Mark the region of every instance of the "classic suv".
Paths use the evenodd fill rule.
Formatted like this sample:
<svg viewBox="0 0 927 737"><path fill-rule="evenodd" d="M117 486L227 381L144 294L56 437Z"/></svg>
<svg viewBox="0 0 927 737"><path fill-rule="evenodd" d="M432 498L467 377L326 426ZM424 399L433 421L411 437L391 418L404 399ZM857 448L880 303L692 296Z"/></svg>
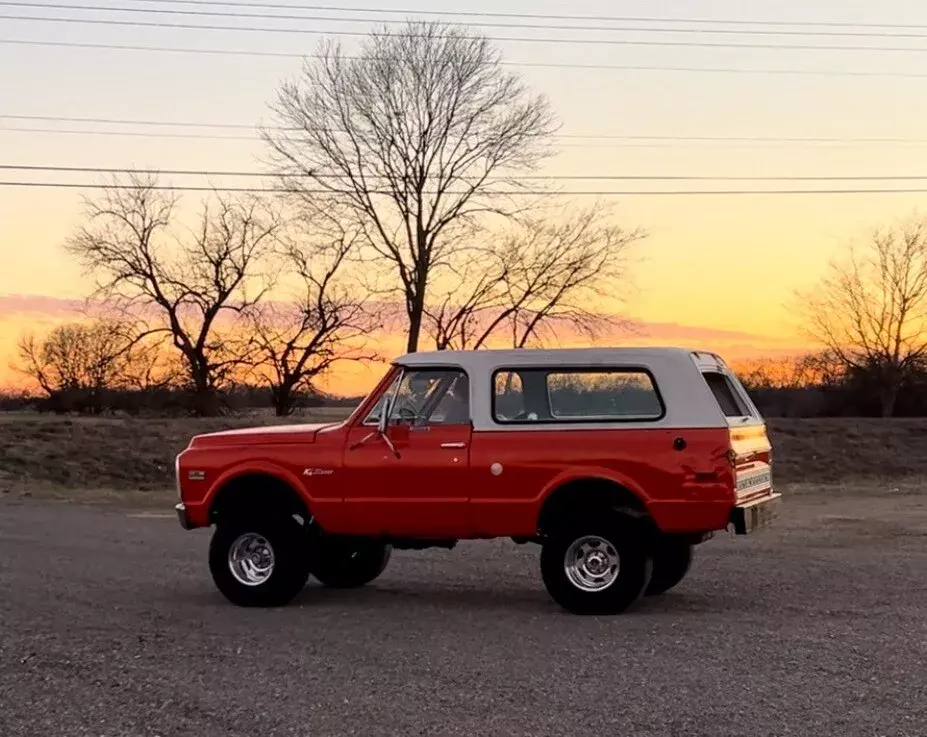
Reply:
<svg viewBox="0 0 927 737"><path fill-rule="evenodd" d="M357 587L372 581L385 569L392 549L452 548L458 540L504 537L541 544L540 571L550 596L564 608L575 613L619 613L644 594L660 594L680 582L690 567L693 546L730 526L742 535L768 523L776 514L781 495L772 491L770 446L763 421L744 389L722 360L714 354L667 348L520 350L413 353L397 359L378 386L343 423L233 430L197 436L176 460L180 523L188 529L215 525L208 561L217 588L232 602L250 607L287 604L304 586L310 574L329 587Z"/></svg>

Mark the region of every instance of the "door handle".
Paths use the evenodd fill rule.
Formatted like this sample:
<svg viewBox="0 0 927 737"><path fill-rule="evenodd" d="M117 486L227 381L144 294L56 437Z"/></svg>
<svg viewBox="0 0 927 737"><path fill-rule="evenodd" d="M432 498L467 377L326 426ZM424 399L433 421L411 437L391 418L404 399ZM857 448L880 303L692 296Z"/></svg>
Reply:
<svg viewBox="0 0 927 737"><path fill-rule="evenodd" d="M442 443L440 447L444 449L461 449L466 447L466 443L462 442L446 442Z"/></svg>

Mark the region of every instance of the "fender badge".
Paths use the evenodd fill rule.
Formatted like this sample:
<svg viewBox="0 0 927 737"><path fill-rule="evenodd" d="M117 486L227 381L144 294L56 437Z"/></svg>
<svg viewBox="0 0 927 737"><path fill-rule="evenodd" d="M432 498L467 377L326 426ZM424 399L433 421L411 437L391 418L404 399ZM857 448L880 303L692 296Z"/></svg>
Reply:
<svg viewBox="0 0 927 737"><path fill-rule="evenodd" d="M334 472L332 469L316 468L306 468L303 472L302 476L317 476L330 475Z"/></svg>
<svg viewBox="0 0 927 737"><path fill-rule="evenodd" d="M188 479L192 481L201 481L205 479L205 472L198 470L192 470L188 472Z"/></svg>

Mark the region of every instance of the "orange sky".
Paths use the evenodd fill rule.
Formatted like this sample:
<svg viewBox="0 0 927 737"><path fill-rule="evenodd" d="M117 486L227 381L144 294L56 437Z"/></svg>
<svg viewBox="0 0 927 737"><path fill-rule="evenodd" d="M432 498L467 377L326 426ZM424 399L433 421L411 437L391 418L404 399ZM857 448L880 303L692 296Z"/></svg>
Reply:
<svg viewBox="0 0 927 737"><path fill-rule="evenodd" d="M557 44L500 43L507 61L606 64L626 69L517 67L531 87L548 95L567 136L686 136L688 141L565 138L545 172L556 175L843 176L926 175L927 147L922 122L927 116L927 53ZM621 224L647 229L651 236L634 247L633 284L617 285L624 311L645 328L633 342L683 343L739 355L763 355L804 345L787 307L794 290L812 283L843 244L866 228L909 215L927 200L922 194L860 195L614 196ZM260 168L261 143L222 130L66 123L18 123L2 116L20 114L144 120L256 124L265 121L275 85L298 72L297 59L0 45L0 68L18 70L4 79L0 126L0 163L236 170ZM25 328L41 329L69 317L67 299L80 297L88 287L60 246L79 218L79 193L74 190L0 187L0 384L13 381L7 366L15 340ZM622 2L621 15L675 17L927 23L927 7L913 0L882 4L828 0L813 4L784 0L775 7L724 0L668 0L657 8L648 0ZM234 34L101 27L49 28L49 24L10 21L10 35L25 39L208 48L244 48L301 53L312 50L317 36ZM563 186L612 190L924 187L925 181L749 182L672 182L600 180ZM507 12L567 13L556 0L510 0ZM920 143L876 142L812 143L781 138L919 139ZM796 38L708 36L709 42L796 43ZM3 179L89 181L92 176L7 173ZM582 13L618 15L613 1L589 0ZM10 130L29 127L94 131L95 135ZM374 380L371 375L331 382L335 390ZM358 31L358 24L316 23L313 27ZM743 73L745 69L801 70L799 74ZM189 139L191 130L226 136L222 139ZM468 10L494 10L489 0L473 0ZM453 8L442 0L405 7ZM813 38L808 43L850 44L848 40ZM692 36L662 33L661 39L680 41ZM206 184L203 179L175 178L175 183ZM254 183L229 178L214 184Z"/></svg>

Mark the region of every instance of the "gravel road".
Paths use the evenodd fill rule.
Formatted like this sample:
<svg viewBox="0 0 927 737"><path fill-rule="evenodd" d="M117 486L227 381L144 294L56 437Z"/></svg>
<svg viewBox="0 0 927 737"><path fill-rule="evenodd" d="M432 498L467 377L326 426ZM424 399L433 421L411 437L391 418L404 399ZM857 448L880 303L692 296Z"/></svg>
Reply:
<svg viewBox="0 0 927 737"><path fill-rule="evenodd" d="M47 502L0 502L0 736L7 737L282 735L607 735L611 737L840 736L924 737L927 733L927 496L897 494L871 498L806 497L789 499L779 524L752 539L720 537L698 548L694 571L677 589L616 618L579 618L564 613L548 600L537 571L538 548L501 541L465 543L453 551L397 552L383 577L365 589L340 593L310 585L292 606L277 610L242 610L227 604L214 589L205 566L209 532L183 532L173 519L120 510Z"/></svg>

